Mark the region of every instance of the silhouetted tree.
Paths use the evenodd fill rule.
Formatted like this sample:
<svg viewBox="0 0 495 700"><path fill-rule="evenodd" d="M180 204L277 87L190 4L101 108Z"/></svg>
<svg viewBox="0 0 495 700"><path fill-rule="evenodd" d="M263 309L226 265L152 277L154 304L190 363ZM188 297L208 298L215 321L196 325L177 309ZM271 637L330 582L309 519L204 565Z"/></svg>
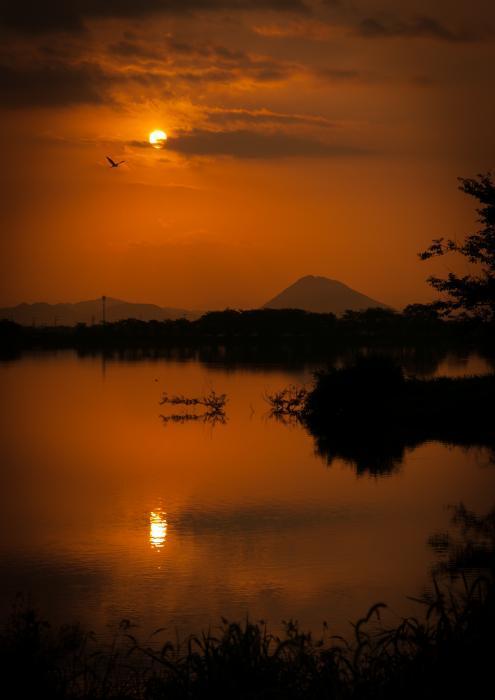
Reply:
<svg viewBox="0 0 495 700"><path fill-rule="evenodd" d="M446 279L430 276L428 283L438 291L447 294L447 299L432 303L432 307L444 315L449 315L458 312L468 317L481 319L487 321L495 322L495 184L492 173L488 172L473 179L459 178L460 184L459 189L478 200L481 205L477 210L481 229L475 233L468 235L462 244L450 239L435 239L430 247L418 255L424 260L451 252L459 253L480 268L478 274L459 276L451 272Z"/></svg>
<svg viewBox="0 0 495 700"><path fill-rule="evenodd" d="M403 316L411 321L423 322L438 321L439 314L435 304L425 304L415 303L406 306L403 311Z"/></svg>

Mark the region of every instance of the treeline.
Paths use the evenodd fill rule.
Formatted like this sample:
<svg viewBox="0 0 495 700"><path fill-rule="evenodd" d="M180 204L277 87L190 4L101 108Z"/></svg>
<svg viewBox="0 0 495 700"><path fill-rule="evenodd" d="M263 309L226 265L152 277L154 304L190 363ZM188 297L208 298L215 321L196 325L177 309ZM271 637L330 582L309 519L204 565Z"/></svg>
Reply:
<svg viewBox="0 0 495 700"><path fill-rule="evenodd" d="M455 320L442 320L430 307L412 304L401 313L386 309L370 309L363 311L348 311L340 318L331 313L319 314L294 309L284 310L260 309L243 311L231 310L208 312L196 320L143 321L132 319L111 323L95 325L79 324L75 326L23 326L7 320L0 321L0 340L4 348L105 348L161 346L177 346L228 345L313 344L317 346L337 344L365 344L377 342L409 343L423 340L449 342L470 339L483 342L490 339L494 327L477 321Z"/></svg>

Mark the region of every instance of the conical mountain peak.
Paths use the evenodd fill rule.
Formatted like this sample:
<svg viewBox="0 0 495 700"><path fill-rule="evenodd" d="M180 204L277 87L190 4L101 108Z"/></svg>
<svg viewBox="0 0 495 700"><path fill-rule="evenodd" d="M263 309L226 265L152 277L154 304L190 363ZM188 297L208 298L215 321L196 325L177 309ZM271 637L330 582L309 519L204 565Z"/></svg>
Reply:
<svg viewBox="0 0 495 700"><path fill-rule="evenodd" d="M386 304L373 299L351 288L340 281L321 276L307 275L300 278L262 306L266 308L279 309L295 308L313 312L324 313L332 312L338 315L348 310L364 310L368 308L388 308Z"/></svg>

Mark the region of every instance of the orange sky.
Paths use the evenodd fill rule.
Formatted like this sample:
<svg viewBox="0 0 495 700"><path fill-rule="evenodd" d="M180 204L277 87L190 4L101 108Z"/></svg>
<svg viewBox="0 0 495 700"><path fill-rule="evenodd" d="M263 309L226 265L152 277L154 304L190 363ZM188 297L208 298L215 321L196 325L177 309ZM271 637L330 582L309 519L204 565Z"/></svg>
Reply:
<svg viewBox="0 0 495 700"><path fill-rule="evenodd" d="M144 0L136 4L123 0L55 0L22 3L6 0L0 10L0 100L2 173L0 306L27 301L75 301L102 295L195 309L258 306L303 274L317 274L339 279L362 292L397 307L433 298L424 278L433 272L446 273L456 261L419 262L416 253L440 235L462 236L474 226L473 203L457 191L456 176L472 176L495 165L494 6L490 0L405 1L399 5L391 0ZM163 128L170 136L164 150L151 149L146 139L153 128ZM119 169L109 169L105 155L127 160Z"/></svg>

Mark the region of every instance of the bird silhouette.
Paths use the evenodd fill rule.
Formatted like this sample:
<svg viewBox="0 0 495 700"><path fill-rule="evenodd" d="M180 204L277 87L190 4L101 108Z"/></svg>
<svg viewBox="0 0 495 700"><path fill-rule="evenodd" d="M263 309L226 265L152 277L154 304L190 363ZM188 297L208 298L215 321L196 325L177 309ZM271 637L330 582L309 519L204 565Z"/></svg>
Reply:
<svg viewBox="0 0 495 700"><path fill-rule="evenodd" d="M125 162L124 160L117 162L116 162L111 158L108 156L106 156L106 158L109 163L111 168L116 168L118 167Z"/></svg>

